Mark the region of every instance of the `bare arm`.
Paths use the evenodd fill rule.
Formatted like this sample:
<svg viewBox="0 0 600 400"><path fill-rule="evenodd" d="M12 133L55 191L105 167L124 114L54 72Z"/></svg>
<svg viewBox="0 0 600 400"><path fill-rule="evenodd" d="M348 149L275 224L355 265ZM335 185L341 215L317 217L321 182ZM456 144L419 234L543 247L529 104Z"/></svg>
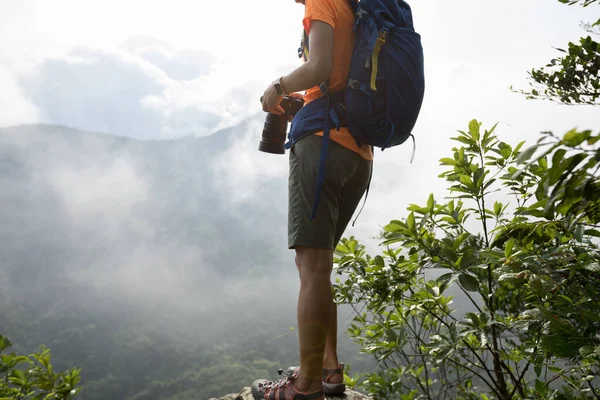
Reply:
<svg viewBox="0 0 600 400"><path fill-rule="evenodd" d="M316 20L312 22L309 34L309 45L310 51L308 61L281 79L281 83L286 93L293 93L306 90L320 84L328 79L331 73L333 66L334 32L334 28L330 25L324 22ZM266 90L262 98L263 110L281 114L283 110L280 105L282 97L277 95L272 83Z"/></svg>
<svg viewBox="0 0 600 400"><path fill-rule="evenodd" d="M309 35L309 44L310 52L308 61L287 75L283 77L281 81L283 87L287 93L302 91L306 90L320 84L328 79L333 67L334 31L332 26L324 22L316 20L312 23Z"/></svg>

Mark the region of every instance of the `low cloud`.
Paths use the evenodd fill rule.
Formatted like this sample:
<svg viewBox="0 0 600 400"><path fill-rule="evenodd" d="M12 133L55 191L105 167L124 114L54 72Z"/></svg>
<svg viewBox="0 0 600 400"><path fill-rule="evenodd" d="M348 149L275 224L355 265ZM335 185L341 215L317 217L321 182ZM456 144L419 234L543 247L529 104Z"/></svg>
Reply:
<svg viewBox="0 0 600 400"><path fill-rule="evenodd" d="M0 100L0 127L20 124L30 122L36 120L39 114L38 110L27 98L15 75L6 67L0 64L0 88L1 93Z"/></svg>
<svg viewBox="0 0 600 400"><path fill-rule="evenodd" d="M10 102L11 108L4 108L0 123L44 122L141 139L166 139L187 136L205 136L225 127L234 126L255 112L259 106L257 94L261 85L250 80L241 86L225 83L218 65L214 66L215 58L203 51L191 49L175 50L162 42L151 38L138 38L128 42L117 50L104 50L81 46L75 47L65 55L49 57L18 77L23 90L20 94L14 81L10 86L4 83L6 71L0 70L0 86L7 86L9 94L14 93L6 100L3 92L3 101ZM11 112L12 107L19 112Z"/></svg>
<svg viewBox="0 0 600 400"><path fill-rule="evenodd" d="M255 202L257 198L257 192L260 188L276 179L282 179L288 175L288 155L275 155L258 151L259 142L264 123L264 114L259 114L246 121L231 132L229 146L215 158L211 164L216 180L217 188L228 194L227 198L235 205L250 202Z"/></svg>
<svg viewBox="0 0 600 400"><path fill-rule="evenodd" d="M175 52L169 51L159 46L153 46L140 49L134 52L146 61L154 65L162 70L171 78L177 80L191 80L209 73L214 59L206 52L192 49Z"/></svg>
<svg viewBox="0 0 600 400"><path fill-rule="evenodd" d="M101 165L74 165L73 163L60 165L47 172L47 179L55 189L55 193L63 202L74 223L83 223L87 224L95 220L105 227L115 223L113 229L119 231L119 219L130 214L138 206L148 200L149 196L148 189L142 176L136 169L131 158L126 156L120 156L115 158L108 158L106 163Z"/></svg>

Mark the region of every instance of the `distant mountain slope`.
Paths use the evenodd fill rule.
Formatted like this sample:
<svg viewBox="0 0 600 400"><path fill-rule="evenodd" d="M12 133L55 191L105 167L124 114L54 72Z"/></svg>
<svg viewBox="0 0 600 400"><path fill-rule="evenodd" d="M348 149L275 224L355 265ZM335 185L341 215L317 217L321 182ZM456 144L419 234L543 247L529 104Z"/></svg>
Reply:
<svg viewBox="0 0 600 400"><path fill-rule="evenodd" d="M0 298L7 298L5 303L28 309L31 313L62 312L77 304L87 312L137 314L163 310L164 316L205 314L228 308L233 304L265 303L257 294L272 274L295 274L290 252L286 248L286 198L285 171L277 178L256 180L255 190L262 194L234 202L238 192L228 177L236 175L236 148L242 159L252 145L256 154L262 120L257 118L208 137L163 141L142 141L50 125L27 125L0 129L0 278ZM268 159L275 156L259 154L258 158L285 166L285 159ZM215 331L219 326L209 326L202 331ZM6 307L1 307L0 319L7 314ZM272 297L282 291L272 287ZM67 306L65 293L71 294Z"/></svg>
<svg viewBox="0 0 600 400"><path fill-rule="evenodd" d="M207 137L191 137L166 141L143 141L49 125L26 125L0 129L0 332L13 340L17 351L30 352L43 343L52 349L56 368L83 367L84 399L132 399L185 398L191 392L199 399L233 391L251 383L252 379L274 373L281 364L297 362L297 336L289 328L295 326L295 305L298 281L292 253L287 248L287 157L260 153L257 149L264 117L260 114L239 125ZM341 338L340 345L358 352L348 339Z"/></svg>
<svg viewBox="0 0 600 400"><path fill-rule="evenodd" d="M86 230L86 234L93 235L98 223L121 217L119 223L128 222L133 224L121 224L114 237L96 238L119 240L132 246L140 243L181 242L202 248L204 257L211 263L226 264L226 268L218 268L223 272L247 272L249 268L242 259L226 249L232 244L242 254L254 253L261 260L271 260L274 245L285 249L284 233L286 188L283 178L265 183L264 187L270 187L268 198L254 198L251 203L239 204L239 209L233 210L226 197L236 195L235 189L222 185L222 176L214 166L233 145L250 137L258 144L258 132L245 131L251 120L238 127L219 132L209 137L147 142L47 125L31 125L0 129L0 180L3 189L0 199L2 216L26 232L19 232L19 241L23 234L39 236L24 238L31 242L54 240L64 243L70 235L60 238L43 234L68 229ZM265 220L280 225L277 235L273 230L249 229L253 222ZM15 239L15 230L1 229L0 236L3 241ZM134 230L142 219L145 231L132 235L127 234L128 229ZM280 205L276 208L261 206L262 201ZM32 218L39 224L48 223L32 231ZM79 221L71 221L64 213L72 213Z"/></svg>

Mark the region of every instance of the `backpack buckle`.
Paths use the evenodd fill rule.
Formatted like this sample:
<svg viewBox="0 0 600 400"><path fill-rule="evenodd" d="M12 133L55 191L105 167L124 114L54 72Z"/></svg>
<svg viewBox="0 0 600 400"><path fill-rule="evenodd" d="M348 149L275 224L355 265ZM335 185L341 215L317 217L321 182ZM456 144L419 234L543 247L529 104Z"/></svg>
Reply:
<svg viewBox="0 0 600 400"><path fill-rule="evenodd" d="M328 92L328 86L326 82L324 82L319 85L319 88L323 94L327 94Z"/></svg>
<svg viewBox="0 0 600 400"><path fill-rule="evenodd" d="M348 87L349 87L356 90L359 89L360 85L360 81L356 80L349 79L348 83Z"/></svg>
<svg viewBox="0 0 600 400"><path fill-rule="evenodd" d="M365 10L361 8L356 13L357 16L360 20L365 21L368 19L369 15L369 13Z"/></svg>
<svg viewBox="0 0 600 400"><path fill-rule="evenodd" d="M386 30L383 29L378 32L378 39L382 41L383 43L387 42L387 40L389 32Z"/></svg>

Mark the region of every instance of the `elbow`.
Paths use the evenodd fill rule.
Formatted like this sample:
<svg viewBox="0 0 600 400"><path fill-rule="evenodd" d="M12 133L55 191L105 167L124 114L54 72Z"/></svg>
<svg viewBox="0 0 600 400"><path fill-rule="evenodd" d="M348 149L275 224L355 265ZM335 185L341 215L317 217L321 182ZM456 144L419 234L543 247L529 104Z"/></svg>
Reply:
<svg viewBox="0 0 600 400"><path fill-rule="evenodd" d="M315 62L312 66L312 79L315 86L320 84L328 80L331 74L333 67L332 62L324 61L319 62Z"/></svg>

